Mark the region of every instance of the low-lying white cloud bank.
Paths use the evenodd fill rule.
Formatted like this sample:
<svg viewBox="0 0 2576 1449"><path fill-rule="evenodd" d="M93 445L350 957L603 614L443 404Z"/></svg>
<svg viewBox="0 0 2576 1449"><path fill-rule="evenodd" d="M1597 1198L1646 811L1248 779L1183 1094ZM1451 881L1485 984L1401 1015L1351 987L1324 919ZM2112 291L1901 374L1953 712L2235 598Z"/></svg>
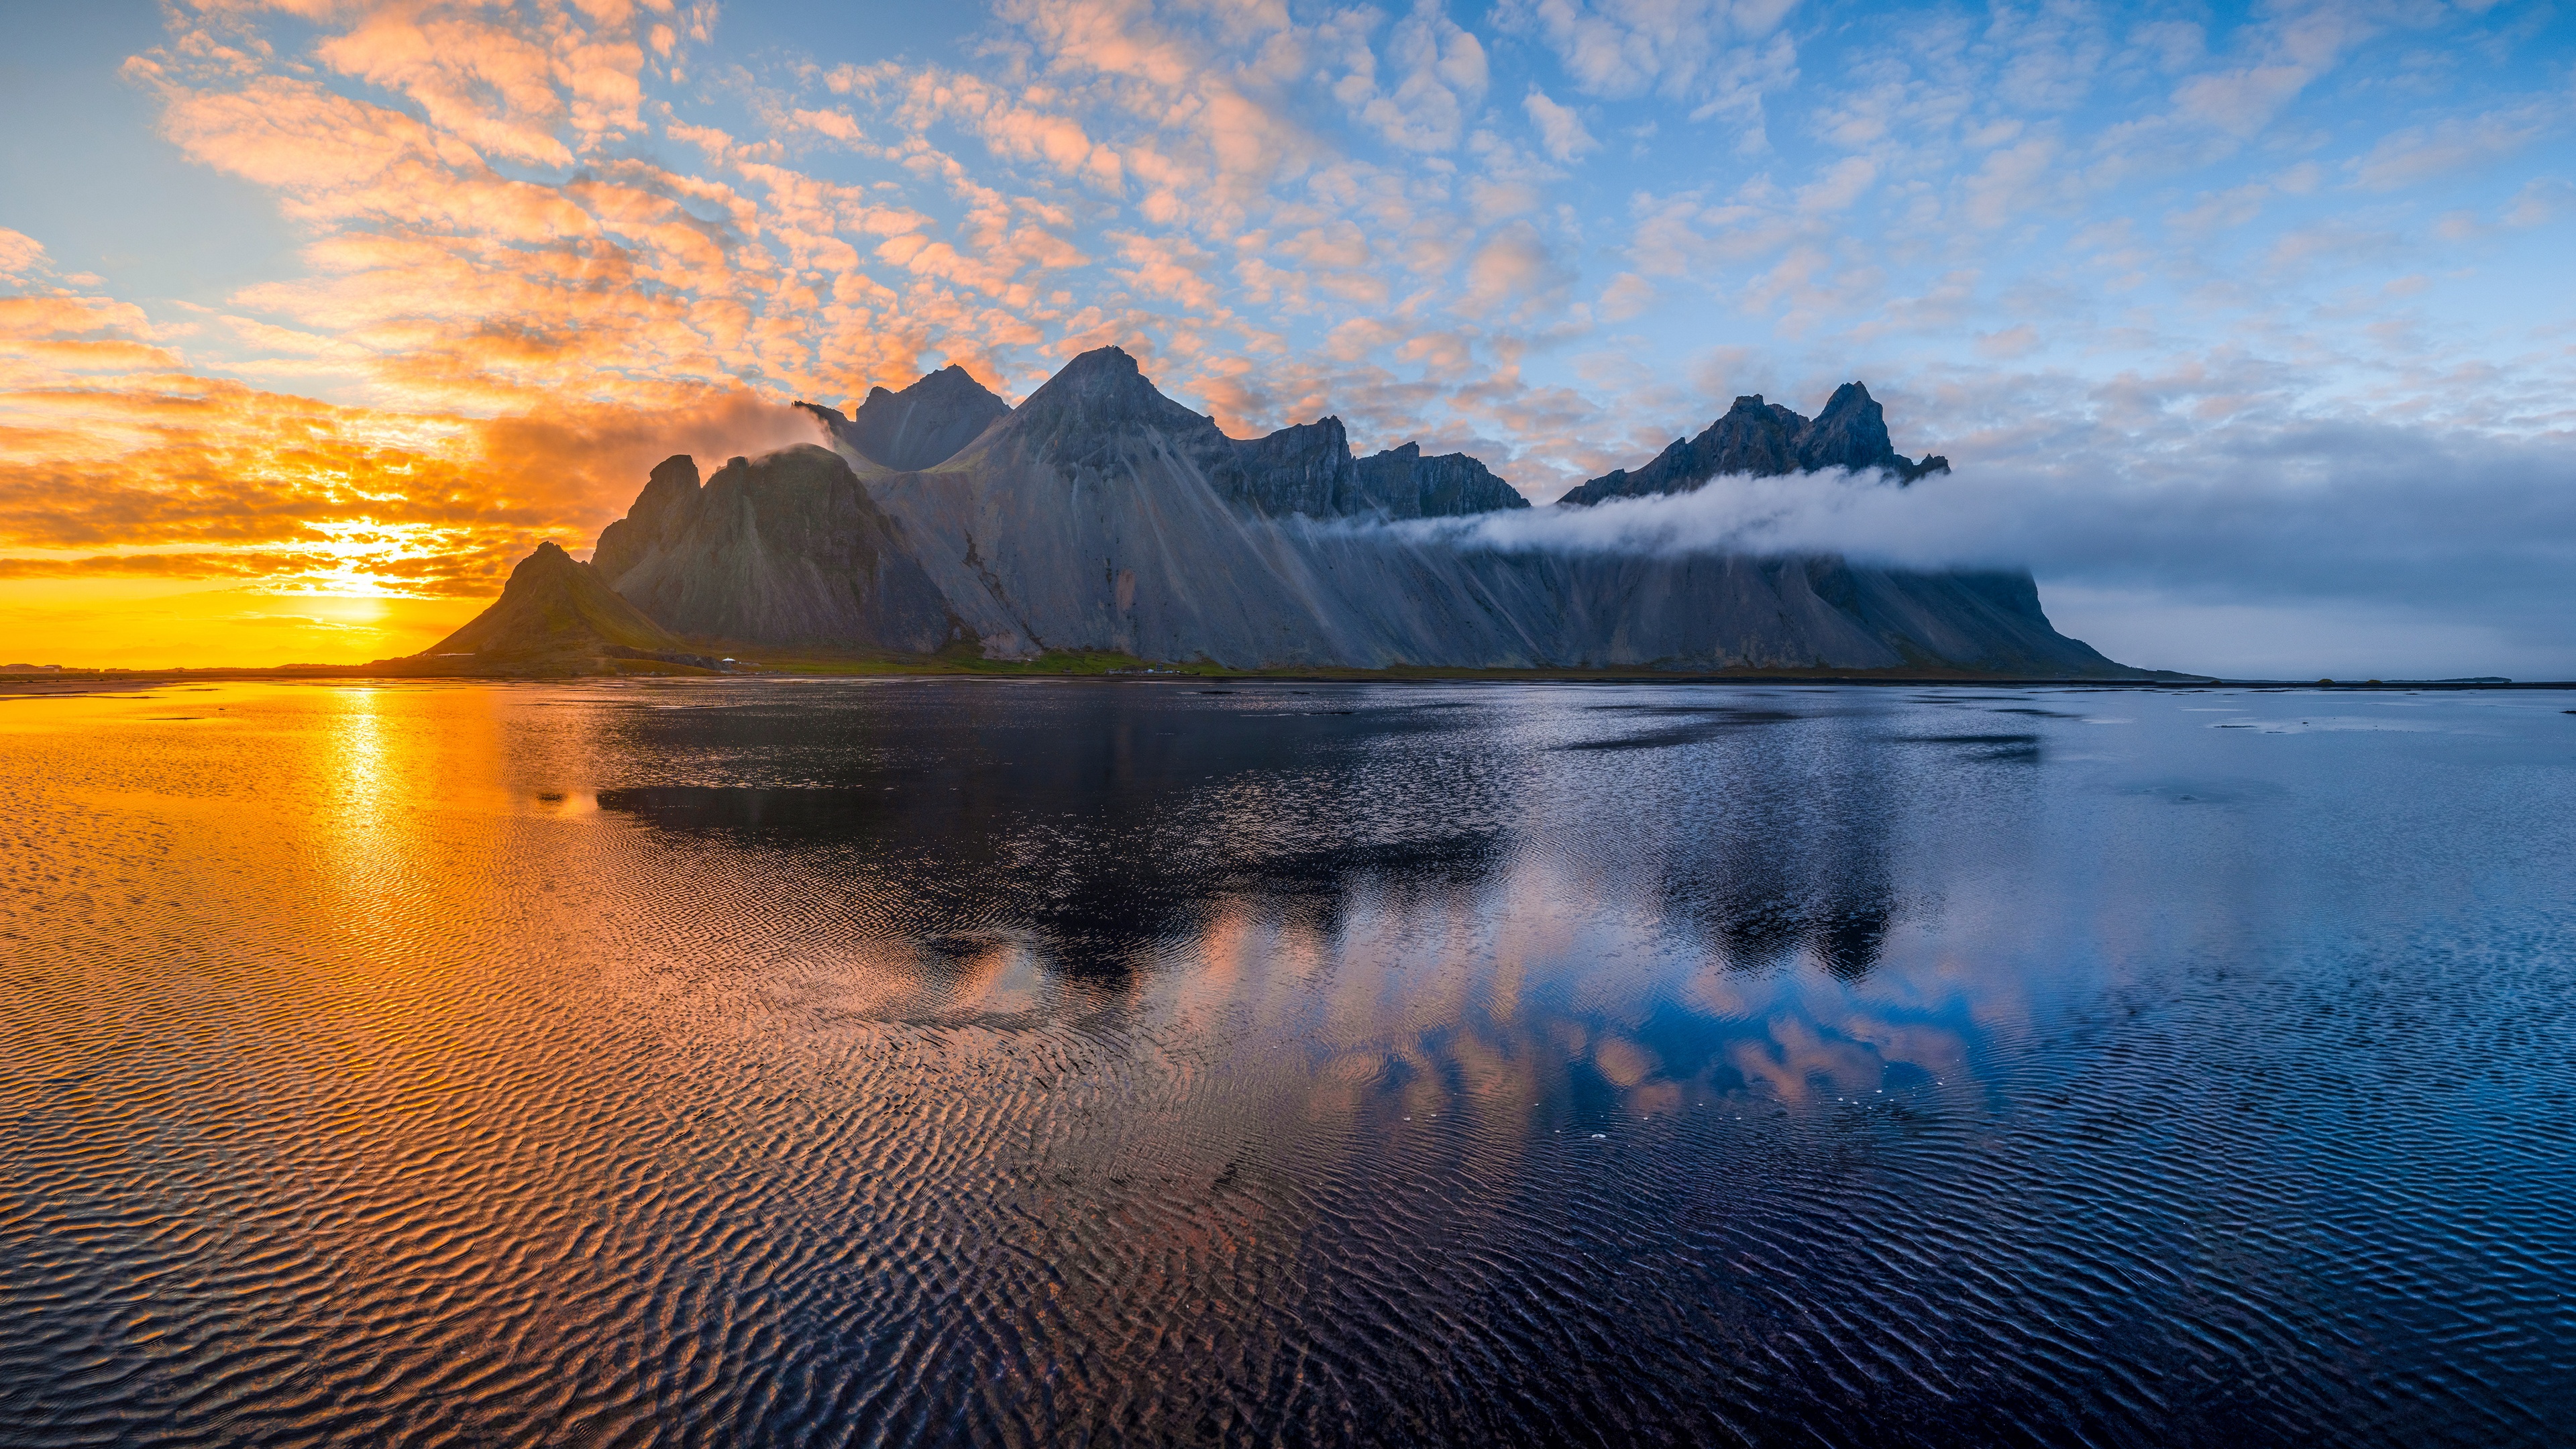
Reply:
<svg viewBox="0 0 2576 1449"><path fill-rule="evenodd" d="M1838 472L1771 478L1723 477L1686 494L1387 525L1418 538L1510 552L1839 554L1908 568L2029 567L2060 627L2130 662L2254 677L2441 677L2480 674L2576 679L2576 438L2554 434L2519 439L2354 422L2228 435L2187 451L2089 466L1971 461L1909 487Z"/></svg>

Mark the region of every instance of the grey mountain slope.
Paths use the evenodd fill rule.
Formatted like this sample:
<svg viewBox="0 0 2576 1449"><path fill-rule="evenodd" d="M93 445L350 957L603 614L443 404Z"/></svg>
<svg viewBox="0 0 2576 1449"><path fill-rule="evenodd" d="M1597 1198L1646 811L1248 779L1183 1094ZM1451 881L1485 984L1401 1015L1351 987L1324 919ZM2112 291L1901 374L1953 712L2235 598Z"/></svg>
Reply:
<svg viewBox="0 0 2576 1449"><path fill-rule="evenodd" d="M866 459L891 470L908 471L932 467L954 455L1011 410L1009 405L971 376L961 365L953 364L927 374L899 392L874 387L853 414L845 419L837 410L810 403L800 404L824 422L836 440Z"/></svg>
<svg viewBox="0 0 2576 1449"><path fill-rule="evenodd" d="M1576 555L1466 549L1435 533L1355 523L1267 517L1246 502L1266 481L1245 475L1247 451L1205 418L1158 394L1123 352L1108 348L1077 359L971 447L937 469L872 478L869 487L958 617L992 654L1025 657L1049 649L1115 650L1162 661L1205 659L1229 665L1388 665L1888 668L1943 665L2008 673L2095 676L2131 673L2049 627L2025 574L1915 574L1858 568L1834 560ZM1313 473L1295 471L1275 496L1313 488Z"/></svg>
<svg viewBox="0 0 2576 1449"><path fill-rule="evenodd" d="M729 640L929 651L969 636L990 656L1028 658L1049 650L1115 650L1151 660L1290 666L1953 668L2032 676L2099 677L2135 674L2049 627L2027 573L1902 573L1830 559L1507 552L1462 543L1455 527L1303 512L1333 506L1363 473L1332 420L1242 442L1155 390L1127 355L1113 347L1081 356L963 450L928 469L856 472L837 454L810 446L728 465L702 488L685 457L659 467L630 514L600 538L598 573L663 628Z"/></svg>
<svg viewBox="0 0 2576 1449"><path fill-rule="evenodd" d="M664 627L677 633L733 641L933 652L958 637L944 594L923 571L914 551L839 455L820 446L798 445L756 460L732 459L701 487L693 460L681 455L658 466L627 517L607 527L594 553L593 566L616 592Z"/></svg>
<svg viewBox="0 0 2576 1449"><path fill-rule="evenodd" d="M1933 455L1916 462L1895 451L1886 429L1883 410L1859 381L1840 386L1813 420L1756 395L1737 397L1729 411L1692 439L1677 439L1653 460L1636 470L1616 470L1570 490L1558 502L1580 506L1612 499L1688 491L1723 473L1774 476L1833 468L1890 473L1903 485L1931 473L1949 471L1946 458Z"/></svg>

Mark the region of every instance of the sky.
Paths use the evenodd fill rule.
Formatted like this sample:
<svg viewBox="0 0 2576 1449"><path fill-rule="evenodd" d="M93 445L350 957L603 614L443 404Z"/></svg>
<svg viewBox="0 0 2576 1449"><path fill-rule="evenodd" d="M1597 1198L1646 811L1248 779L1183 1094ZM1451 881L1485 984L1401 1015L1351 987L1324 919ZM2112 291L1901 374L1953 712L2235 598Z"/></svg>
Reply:
<svg viewBox="0 0 2576 1449"><path fill-rule="evenodd" d="M1658 537L1833 548L1898 562L2026 564L2058 626L2128 663L2266 677L2576 677L2576 21L2538 1L2329 0L2233 7L1728 0L1422 0L1384 5L1128 0L802 5L731 0L176 0L173 4L0 2L0 660L143 666L365 659L421 648L474 613L539 538L583 550L671 452L713 461L813 437L793 399L841 404L955 361L1015 401L1080 350L1122 345L1160 386L1241 437L1332 413L1364 451L1408 441L1478 455L1537 502L1703 427L1741 393L1813 412L1839 381L1867 381L1902 451L1945 453L1955 472L1906 490L1728 485L1657 515Z"/></svg>

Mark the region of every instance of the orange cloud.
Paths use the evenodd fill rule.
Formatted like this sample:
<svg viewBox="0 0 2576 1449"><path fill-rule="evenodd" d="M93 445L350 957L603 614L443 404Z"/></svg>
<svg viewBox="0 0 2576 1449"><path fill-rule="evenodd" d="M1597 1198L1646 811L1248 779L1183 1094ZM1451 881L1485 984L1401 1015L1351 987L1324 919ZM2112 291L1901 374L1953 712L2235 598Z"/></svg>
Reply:
<svg viewBox="0 0 2576 1449"><path fill-rule="evenodd" d="M653 463L677 450L717 459L812 438L805 416L734 385L659 383L616 401L558 400L494 416L344 406L180 371L139 310L100 298L0 297L0 443L14 463L0 478L0 576L111 574L256 578L276 587L419 595L486 593L539 537L581 547L622 510ZM507 339L485 338L488 351L507 350Z"/></svg>

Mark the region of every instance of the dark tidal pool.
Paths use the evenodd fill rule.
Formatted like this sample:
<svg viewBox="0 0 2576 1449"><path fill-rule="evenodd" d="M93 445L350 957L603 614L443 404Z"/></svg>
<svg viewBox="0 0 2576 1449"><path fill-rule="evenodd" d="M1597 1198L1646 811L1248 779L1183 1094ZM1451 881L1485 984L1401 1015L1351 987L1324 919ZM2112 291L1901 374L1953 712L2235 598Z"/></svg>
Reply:
<svg viewBox="0 0 2576 1449"><path fill-rule="evenodd" d="M556 685L226 685L0 701L0 1443L87 1444L1526 1443L2540 1445L2576 1434L2576 696L2525 693L679 681Z"/></svg>

